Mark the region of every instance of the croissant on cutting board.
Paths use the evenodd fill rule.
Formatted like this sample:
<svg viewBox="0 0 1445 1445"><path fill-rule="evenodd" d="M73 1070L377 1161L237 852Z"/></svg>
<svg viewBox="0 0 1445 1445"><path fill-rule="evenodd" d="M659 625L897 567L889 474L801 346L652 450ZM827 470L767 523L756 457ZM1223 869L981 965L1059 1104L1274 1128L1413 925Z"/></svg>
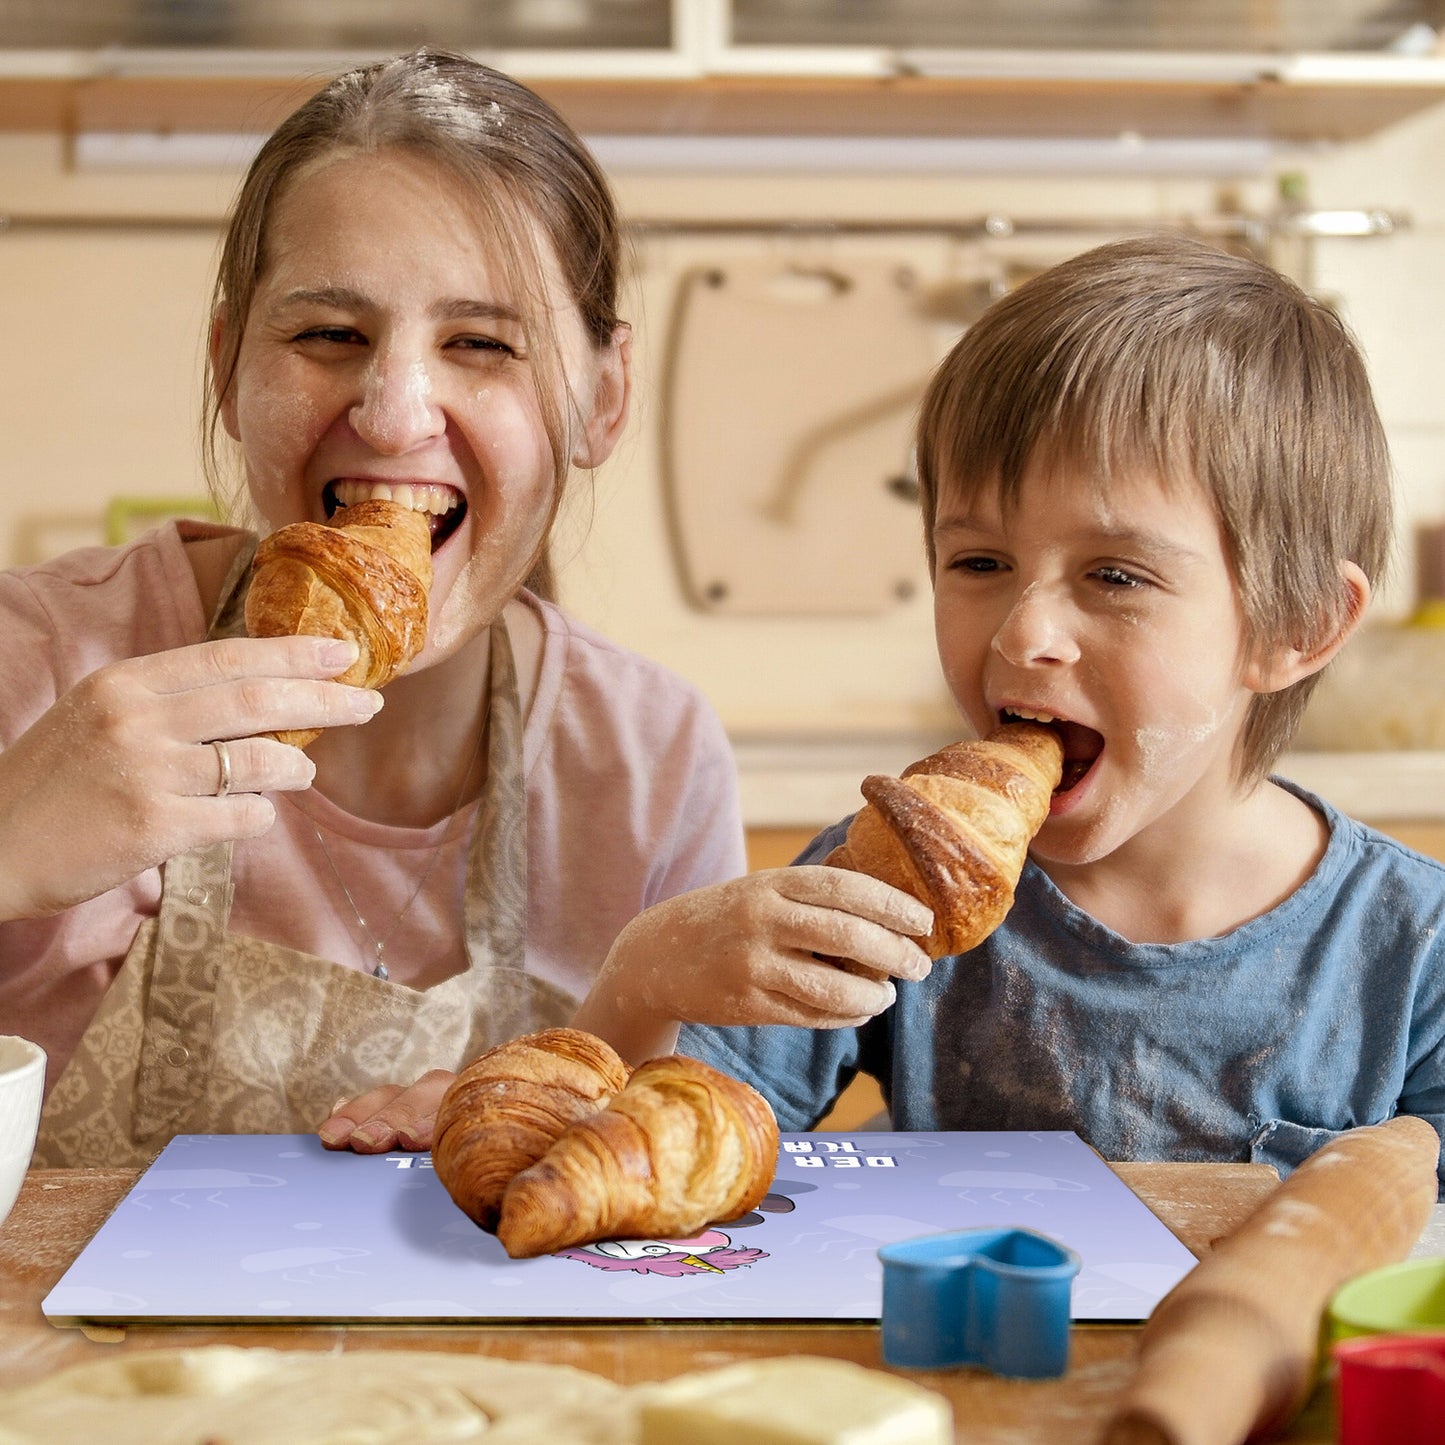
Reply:
<svg viewBox="0 0 1445 1445"><path fill-rule="evenodd" d="M685 1238L753 1209L766 1195L775 1174L780 1135L770 1106L755 1089L701 1062L678 1054L650 1060L631 1073L603 1041L575 1030L553 1029L504 1044L473 1061L449 1088L436 1119L433 1169L459 1208L496 1234L511 1257L531 1257L608 1238Z"/></svg>
<svg viewBox="0 0 1445 1445"><path fill-rule="evenodd" d="M308 635L350 638L359 645L359 659L337 679L354 686L378 688L405 669L425 643L432 571L429 522L424 514L379 498L343 507L327 525L303 521L280 529L261 540L256 551L245 609L246 628L252 637ZM319 730L294 730L273 733L279 740L303 747L319 735Z"/></svg>
<svg viewBox="0 0 1445 1445"><path fill-rule="evenodd" d="M1048 815L1051 795L1062 777L1063 749L1058 734L1044 725L1018 721L1002 725L985 739L955 743L908 767L900 779L873 774L861 784L866 806L855 815L844 841L823 862L869 874L911 894L934 910L934 927L928 938L918 940L932 958L966 952L992 933L1009 911L1030 843Z"/></svg>
<svg viewBox="0 0 1445 1445"><path fill-rule="evenodd" d="M494 1231L500 1216L503 1196L514 1176L541 1158L571 1124L595 1114L627 1083L629 1068L604 1040L578 1030L557 1028L507 1041L485 1052L462 1070L444 1095L434 1124L433 1169L459 1207L483 1228Z"/></svg>

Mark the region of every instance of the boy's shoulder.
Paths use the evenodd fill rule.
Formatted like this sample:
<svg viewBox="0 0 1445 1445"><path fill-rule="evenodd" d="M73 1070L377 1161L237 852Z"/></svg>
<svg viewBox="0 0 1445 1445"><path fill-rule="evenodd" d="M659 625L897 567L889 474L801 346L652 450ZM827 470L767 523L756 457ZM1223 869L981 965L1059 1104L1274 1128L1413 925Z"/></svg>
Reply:
<svg viewBox="0 0 1445 1445"><path fill-rule="evenodd" d="M1422 853L1397 838L1340 810L1326 799L1281 776L1274 781L1323 815L1329 830L1329 844L1314 877L1329 886L1356 888L1373 878L1383 883L1387 880L1412 880L1417 886L1437 896L1445 891L1445 862Z"/></svg>

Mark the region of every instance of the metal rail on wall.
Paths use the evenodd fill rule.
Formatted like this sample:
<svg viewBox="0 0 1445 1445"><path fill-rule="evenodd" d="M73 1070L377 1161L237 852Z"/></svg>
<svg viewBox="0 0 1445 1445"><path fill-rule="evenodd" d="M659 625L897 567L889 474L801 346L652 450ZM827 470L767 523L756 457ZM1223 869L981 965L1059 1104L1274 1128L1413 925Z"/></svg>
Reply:
<svg viewBox="0 0 1445 1445"><path fill-rule="evenodd" d="M1182 229L1206 238L1262 246L1280 235L1306 239L1380 237L1408 229L1409 219L1400 213L1381 209L1283 209L1277 213L1223 212L1166 219L1158 217L1013 217L996 213L955 220L945 218L906 220L749 218L727 219L635 218L625 225L636 236L800 236L936 236L953 240L1006 239L1013 237L1133 233L1153 229ZM50 230L202 231L221 229L225 220L215 217L44 212L0 214L0 234L11 231Z"/></svg>

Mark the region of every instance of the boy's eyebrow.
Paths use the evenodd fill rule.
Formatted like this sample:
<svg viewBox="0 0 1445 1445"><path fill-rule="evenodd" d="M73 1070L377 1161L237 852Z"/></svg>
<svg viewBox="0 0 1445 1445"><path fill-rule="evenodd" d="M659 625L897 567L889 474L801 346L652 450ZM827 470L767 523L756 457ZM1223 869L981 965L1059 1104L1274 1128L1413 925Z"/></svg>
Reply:
<svg viewBox="0 0 1445 1445"><path fill-rule="evenodd" d="M1121 545L1129 550L1145 553L1154 559L1179 563L1196 562L1202 559L1203 553L1158 532L1124 526L1116 527L1100 526L1078 533L1079 540L1090 545ZM935 538L957 532L975 532L988 533L997 529L997 523L972 512L939 516L934 527Z"/></svg>
<svg viewBox="0 0 1445 1445"><path fill-rule="evenodd" d="M429 308L429 314L437 320L460 320L478 318L519 321L521 315L515 308L500 302L464 297L442 299ZM283 304L317 304L345 311L369 310L375 303L363 293L346 286L325 286L313 288L296 288L280 297Z"/></svg>
<svg viewBox="0 0 1445 1445"><path fill-rule="evenodd" d="M1085 535L1102 543L1124 543L1131 549L1143 550L1155 558L1183 562L1199 560L1203 554L1199 551L1157 532L1123 527L1113 528L1101 527Z"/></svg>

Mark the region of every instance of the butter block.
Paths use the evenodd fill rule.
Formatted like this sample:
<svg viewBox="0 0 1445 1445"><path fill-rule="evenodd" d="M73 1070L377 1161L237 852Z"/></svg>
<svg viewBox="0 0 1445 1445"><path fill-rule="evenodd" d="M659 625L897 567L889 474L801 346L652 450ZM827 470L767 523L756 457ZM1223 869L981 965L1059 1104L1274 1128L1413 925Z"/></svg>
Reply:
<svg viewBox="0 0 1445 1445"><path fill-rule="evenodd" d="M746 1362L688 1374L661 1384L639 1388L640 1445L751 1445L952 1445L952 1408L941 1395L909 1381L842 1360L810 1356L786 1356Z"/></svg>

